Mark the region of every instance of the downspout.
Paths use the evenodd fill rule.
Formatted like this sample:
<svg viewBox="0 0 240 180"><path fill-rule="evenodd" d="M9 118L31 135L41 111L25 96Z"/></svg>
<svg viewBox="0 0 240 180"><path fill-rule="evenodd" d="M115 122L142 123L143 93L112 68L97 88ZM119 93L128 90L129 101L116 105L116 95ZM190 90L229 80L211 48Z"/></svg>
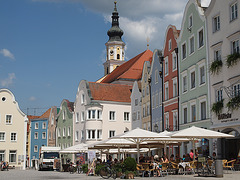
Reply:
<svg viewBox="0 0 240 180"><path fill-rule="evenodd" d="M179 106L180 108L179 103L179 95L180 91L179 84L179 76L178 63L178 48L175 48L175 50L177 61L177 68L178 72L177 79L178 93L178 120L177 124L178 122L177 127L178 132L179 130L179 123L180 125L179 121L180 117L179 119Z"/></svg>
<svg viewBox="0 0 240 180"><path fill-rule="evenodd" d="M152 98L151 93L152 95L151 90L151 76L148 80L149 88L150 102L150 107L149 105L150 111L150 116L149 114L150 118L150 125L151 131L153 131L152 126Z"/></svg>

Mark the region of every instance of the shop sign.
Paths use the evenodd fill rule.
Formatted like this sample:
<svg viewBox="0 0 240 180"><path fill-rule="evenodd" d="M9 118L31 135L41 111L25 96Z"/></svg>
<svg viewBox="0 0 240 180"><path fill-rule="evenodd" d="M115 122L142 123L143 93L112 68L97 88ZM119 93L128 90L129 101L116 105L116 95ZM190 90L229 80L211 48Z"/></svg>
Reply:
<svg viewBox="0 0 240 180"><path fill-rule="evenodd" d="M236 118L230 119L232 118L232 114L228 113L225 113L218 115L218 120L222 121L220 122L222 123L234 121L238 121L238 118Z"/></svg>

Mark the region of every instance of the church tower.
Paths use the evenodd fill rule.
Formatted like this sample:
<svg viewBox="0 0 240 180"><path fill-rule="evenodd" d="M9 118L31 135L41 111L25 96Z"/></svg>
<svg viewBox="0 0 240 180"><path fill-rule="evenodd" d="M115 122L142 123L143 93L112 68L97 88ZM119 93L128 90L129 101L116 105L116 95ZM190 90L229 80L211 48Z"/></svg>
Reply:
<svg viewBox="0 0 240 180"><path fill-rule="evenodd" d="M122 40L121 38L123 34L123 31L120 29L119 24L119 18L117 9L116 4L117 3L115 0L114 5L114 10L112 13L112 27L108 30L107 35L108 33L109 38L108 42L104 45L106 45L107 54L106 61L104 64L104 75L110 74L113 70L125 62L124 59L124 50L125 44Z"/></svg>

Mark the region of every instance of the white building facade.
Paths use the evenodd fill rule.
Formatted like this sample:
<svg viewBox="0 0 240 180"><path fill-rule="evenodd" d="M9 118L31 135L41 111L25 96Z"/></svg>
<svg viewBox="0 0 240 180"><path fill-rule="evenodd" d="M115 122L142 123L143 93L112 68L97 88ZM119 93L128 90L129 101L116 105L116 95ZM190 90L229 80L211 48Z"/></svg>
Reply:
<svg viewBox="0 0 240 180"><path fill-rule="evenodd" d="M74 106L74 115L73 119L74 123L74 145L81 143L85 143L89 144L94 143L98 141L105 140L110 137L117 136L115 135L121 134L131 129L131 98L130 100L131 91L130 93L131 86L126 85L110 84L105 84L90 82L82 80L79 85Z"/></svg>
<svg viewBox="0 0 240 180"><path fill-rule="evenodd" d="M208 53L210 64L210 78L211 100L211 107L212 129L218 131L235 135L235 139L225 139L213 142L213 151L217 151L217 155L222 158L232 159L232 158L236 159L238 153L240 148L239 142L240 122L240 111L239 107L240 87L240 70L239 72L240 64L239 46L240 32L240 23L239 10L240 0L212 0L205 14L207 22L208 49Z"/></svg>

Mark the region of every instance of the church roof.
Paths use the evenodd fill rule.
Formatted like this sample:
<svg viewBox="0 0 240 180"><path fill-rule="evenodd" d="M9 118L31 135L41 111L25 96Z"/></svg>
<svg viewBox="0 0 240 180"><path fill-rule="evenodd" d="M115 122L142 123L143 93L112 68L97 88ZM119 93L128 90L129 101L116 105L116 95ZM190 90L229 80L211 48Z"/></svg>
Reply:
<svg viewBox="0 0 240 180"><path fill-rule="evenodd" d="M91 92L91 97L92 95L93 100L107 101L122 102L126 102L130 103L131 102L131 98L130 100L132 86L130 85L112 84L99 83L93 82L89 82L89 88Z"/></svg>
<svg viewBox="0 0 240 180"><path fill-rule="evenodd" d="M131 81L140 80L142 76L142 72L143 66L145 61L152 61L153 52L150 50L146 50L123 64L115 69L100 82L103 83L112 83L113 81L120 80L122 79L126 81L126 80Z"/></svg>

